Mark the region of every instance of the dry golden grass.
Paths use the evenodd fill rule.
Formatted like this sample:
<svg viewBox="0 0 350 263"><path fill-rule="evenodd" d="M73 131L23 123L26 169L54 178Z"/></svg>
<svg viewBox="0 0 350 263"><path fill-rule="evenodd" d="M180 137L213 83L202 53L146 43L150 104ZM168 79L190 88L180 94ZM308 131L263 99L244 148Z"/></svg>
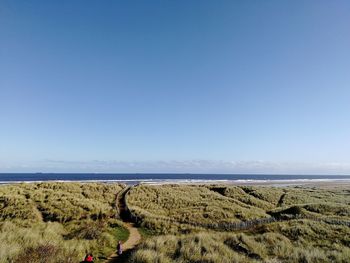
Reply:
<svg viewBox="0 0 350 263"><path fill-rule="evenodd" d="M350 220L350 192L346 189L325 189L294 187L287 188L216 185L176 185L150 186L142 185L131 188L126 197L127 206L133 217L143 227L144 237L157 234L173 234L147 237L129 261L137 263L153 262L168 263L270 262L349 262L350 254L350 228L347 224ZM117 239L125 239L127 235L115 217L116 211L115 206L116 196L125 186L116 184L44 183L0 186L0 263L11 262L23 262L29 254L33 263L79 262L84 254L91 251L96 255L108 255L112 250ZM242 224L260 221L264 224L251 224L243 231L229 231L220 223L234 224ZM263 220L284 217L287 221L265 224ZM298 215L305 219L296 219Z"/></svg>
<svg viewBox="0 0 350 263"><path fill-rule="evenodd" d="M113 207L115 200L115 195L122 189L122 185L116 184L99 184L93 183L89 184L73 183L41 183L39 184L25 184L4 186L0 187L0 219L32 219L36 221L42 219L46 221L68 222L73 220L88 219L95 219L99 217L107 218L111 217L116 213Z"/></svg>
<svg viewBox="0 0 350 263"><path fill-rule="evenodd" d="M245 220L264 218L270 217L263 209L244 203L239 200L225 196L204 186L183 186L165 185L163 186L138 186L131 189L127 196L127 204L132 214L140 220L142 225L162 233L173 232L190 229L197 227L201 228L207 224L219 223L233 223Z"/></svg>
<svg viewBox="0 0 350 263"><path fill-rule="evenodd" d="M23 262L30 258L31 263L42 262L48 263L69 262L80 262L86 253L91 252L98 256L108 256L114 249L118 239L127 239L127 232L115 218L115 202L116 194L126 186L115 184L100 184L62 183L41 183L39 184L21 184L0 186L0 263L11 262ZM101 262L98 258L95 262Z"/></svg>
<svg viewBox="0 0 350 263"><path fill-rule="evenodd" d="M350 256L350 192L345 189L323 189L294 187L278 188L273 187L233 186L218 185L192 186L185 185L179 186L165 185L163 186L139 186L132 189L127 196L127 202L130 210L142 226L152 231L169 235L163 235L151 237L145 240L133 255L130 262L139 263L155 262L162 263L174 262L179 263L185 263L258 262L290 262L294 263L305 262L349 262ZM216 232L211 229L206 229L205 224L242 221L255 222L262 218L270 217L282 218L286 221L265 224L256 224L243 231L230 232L221 227L220 232ZM305 219L296 219L303 216Z"/></svg>
<svg viewBox="0 0 350 263"><path fill-rule="evenodd" d="M130 262L139 263L148 263L152 262L165 263L171 262L180 263L207 262L205 263L260 262L289 262L293 263L306 262L310 263L321 262L340 262L347 263L350 257L350 250L349 245L350 239L348 226L334 226L323 223L308 221L310 220L295 220L290 222L283 222L271 224L254 231L247 231L243 233L221 233L217 232L190 234L177 236L173 235L154 237L146 240L134 254Z"/></svg>
<svg viewBox="0 0 350 263"><path fill-rule="evenodd" d="M239 222L254 222L272 216L293 218L297 216L321 218L328 218L350 220L350 198L347 190L329 190L289 187L285 188L267 187L207 185L203 186L193 185L173 185L153 186L141 185L131 189L127 196L127 203L131 213L141 226L163 234L170 233L197 231L207 228L213 228L227 230L227 226Z"/></svg>

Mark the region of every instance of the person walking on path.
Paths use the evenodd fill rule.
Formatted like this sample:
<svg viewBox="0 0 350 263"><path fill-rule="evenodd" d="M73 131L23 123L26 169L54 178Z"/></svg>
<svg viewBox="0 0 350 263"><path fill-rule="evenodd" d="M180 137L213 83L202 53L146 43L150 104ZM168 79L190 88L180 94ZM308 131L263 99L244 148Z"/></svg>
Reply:
<svg viewBox="0 0 350 263"><path fill-rule="evenodd" d="M121 241L118 241L117 248L117 254L120 256L121 255L123 251L122 250L122 246Z"/></svg>

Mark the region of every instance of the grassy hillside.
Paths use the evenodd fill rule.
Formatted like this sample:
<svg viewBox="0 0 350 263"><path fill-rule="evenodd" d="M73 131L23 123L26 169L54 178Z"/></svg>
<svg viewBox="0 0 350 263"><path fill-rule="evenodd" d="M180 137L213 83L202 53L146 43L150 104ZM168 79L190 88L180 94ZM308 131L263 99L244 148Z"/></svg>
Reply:
<svg viewBox="0 0 350 263"><path fill-rule="evenodd" d="M232 223L239 222L243 220L266 218L271 217L262 208L245 203L238 199L231 198L223 195L204 186L187 186L166 185L162 186L141 186L135 187L128 193L127 200L128 206L131 212L144 227L154 230L160 233L175 233L179 231L187 231L191 229L195 229L206 228L206 225L216 223Z"/></svg>
<svg viewBox="0 0 350 263"><path fill-rule="evenodd" d="M268 187L210 185L196 186L182 185L146 186L136 186L127 194L127 201L130 211L142 227L154 233L167 234L151 237L145 240L133 255L130 262L139 263L157 262L162 263L174 262L179 263L197 263L204 262L208 263L235 262L313 262L349 262L350 254L350 191L345 188L341 189L330 189L291 187L282 188ZM244 229L235 228L229 229L225 226L225 222L234 225L246 225Z"/></svg>
<svg viewBox="0 0 350 263"><path fill-rule="evenodd" d="M141 226L163 234L172 233L198 231L209 228L224 231L234 229L235 224L242 222L253 223L263 222L272 217L278 219L298 217L319 219L326 218L345 220L350 220L350 196L348 190L328 190L290 187L286 188L235 186L210 186L173 185L153 186L141 185L131 189L127 196L127 203L133 217Z"/></svg>
<svg viewBox="0 0 350 263"><path fill-rule="evenodd" d="M327 189L300 187L288 187L284 188L222 185L169 185L157 186L139 185L130 188L126 195L127 212L140 227L144 241L126 262L143 263L151 262L166 263L179 263L264 262L347 262L350 257L350 192L347 188ZM126 186L117 184L42 183L0 186L0 263L11 262L24 262L29 256L32 263L41 262L53 263L64 262L80 262L86 253L91 252L96 256L96 262L104 262L105 257L113 251L117 240L127 240L128 232L121 226L115 205L117 195Z"/></svg>
<svg viewBox="0 0 350 263"><path fill-rule="evenodd" d="M27 257L31 258L31 262L80 262L86 253L91 252L101 257L100 263L104 255L109 255L115 247L117 240L125 240L128 234L116 217L115 201L116 195L125 186L116 184L105 184L55 183L41 183L39 184L29 184L0 186L0 262L24 262Z"/></svg>
<svg viewBox="0 0 350 263"><path fill-rule="evenodd" d="M135 263L149 263L153 262L164 263L174 262L179 263L194 263L204 262L208 263L257 262L289 262L293 263L306 262L322 262L326 263L331 262L349 262L350 254L350 232L348 227L344 226L335 226L320 222L315 222L307 220L295 220L297 221L274 223L257 229L253 232L247 231L243 233L221 233L215 232L180 235L170 235L155 237L146 240L134 254L131 261Z"/></svg>

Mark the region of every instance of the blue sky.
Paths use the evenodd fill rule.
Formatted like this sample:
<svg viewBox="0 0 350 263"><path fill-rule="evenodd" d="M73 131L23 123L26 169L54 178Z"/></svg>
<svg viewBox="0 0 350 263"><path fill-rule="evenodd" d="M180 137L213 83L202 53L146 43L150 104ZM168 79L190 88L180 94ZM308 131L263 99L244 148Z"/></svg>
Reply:
<svg viewBox="0 0 350 263"><path fill-rule="evenodd" d="M3 0L0 4L0 172L168 172L281 173L350 173L350 1L126 1L17 1Z"/></svg>

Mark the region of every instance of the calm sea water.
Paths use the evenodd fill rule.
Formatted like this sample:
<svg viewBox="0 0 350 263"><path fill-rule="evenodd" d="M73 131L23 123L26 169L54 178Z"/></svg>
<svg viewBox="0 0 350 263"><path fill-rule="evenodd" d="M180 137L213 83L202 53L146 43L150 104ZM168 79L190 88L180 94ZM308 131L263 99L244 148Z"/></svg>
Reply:
<svg viewBox="0 0 350 263"><path fill-rule="evenodd" d="M145 174L141 173L137 174L113 174L91 173L0 173L0 183L27 182L50 181L90 181L113 182L121 182L129 184L145 183L182 182L199 182L222 181L229 181L241 183L247 182L282 181L288 182L295 181L299 182L306 181L350 181L350 175L284 175L252 174L165 174L167 173L161 174L160 173L154 174Z"/></svg>

